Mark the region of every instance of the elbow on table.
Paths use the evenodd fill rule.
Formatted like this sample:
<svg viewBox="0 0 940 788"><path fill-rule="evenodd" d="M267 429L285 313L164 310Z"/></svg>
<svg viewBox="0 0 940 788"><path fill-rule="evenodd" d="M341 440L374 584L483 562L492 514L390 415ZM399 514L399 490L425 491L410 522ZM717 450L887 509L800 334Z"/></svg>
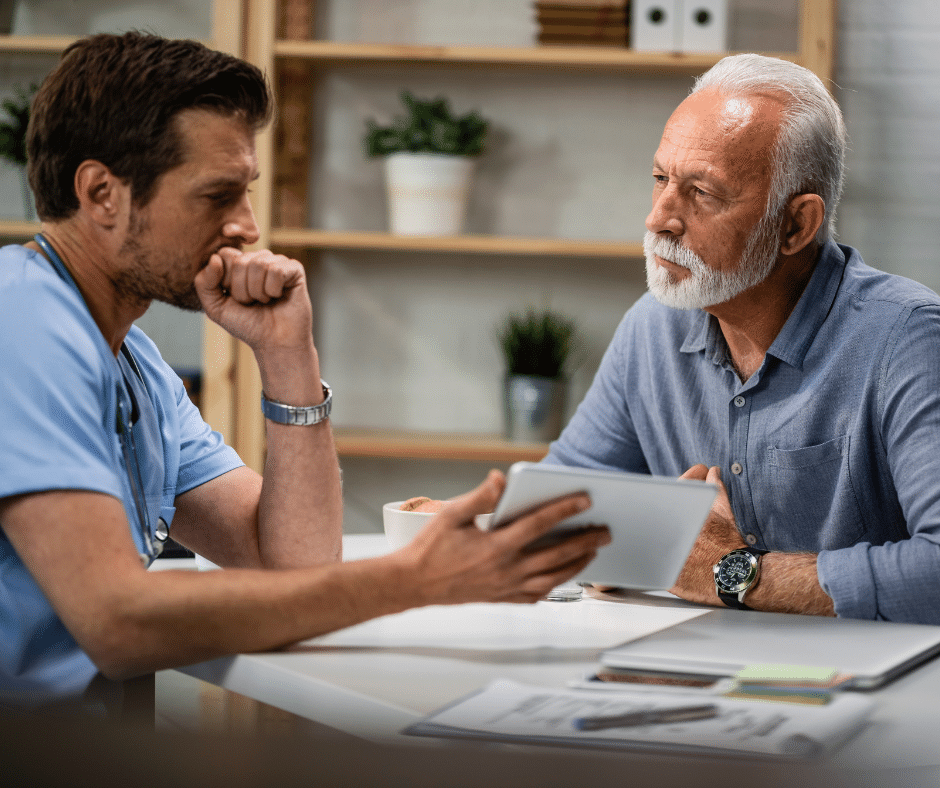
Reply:
<svg viewBox="0 0 940 788"><path fill-rule="evenodd" d="M137 610L121 610L116 606L106 612L90 612L69 628L79 645L98 670L109 680L121 681L169 667L166 648L171 636L169 632L161 630L156 621Z"/></svg>

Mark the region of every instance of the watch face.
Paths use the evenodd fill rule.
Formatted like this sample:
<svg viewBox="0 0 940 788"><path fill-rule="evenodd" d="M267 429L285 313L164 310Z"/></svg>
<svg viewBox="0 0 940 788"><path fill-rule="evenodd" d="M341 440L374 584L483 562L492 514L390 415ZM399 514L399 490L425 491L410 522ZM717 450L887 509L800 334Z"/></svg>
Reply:
<svg viewBox="0 0 940 788"><path fill-rule="evenodd" d="M746 589L756 576L758 561L754 556L746 552L734 552L722 559L717 568L715 574L716 583L721 592L736 593Z"/></svg>

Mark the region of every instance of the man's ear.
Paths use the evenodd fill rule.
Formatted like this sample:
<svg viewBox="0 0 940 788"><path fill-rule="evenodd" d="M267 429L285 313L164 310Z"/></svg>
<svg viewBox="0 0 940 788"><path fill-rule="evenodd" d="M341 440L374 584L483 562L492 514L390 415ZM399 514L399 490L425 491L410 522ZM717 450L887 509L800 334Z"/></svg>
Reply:
<svg viewBox="0 0 940 788"><path fill-rule="evenodd" d="M115 176L107 166L95 160L85 160L77 168L74 179L74 185L80 208L92 221L104 227L113 227L125 204L130 199L129 188L126 184Z"/></svg>
<svg viewBox="0 0 940 788"><path fill-rule="evenodd" d="M787 205L784 213L781 252L786 255L793 255L803 250L815 237L825 218L825 208L822 198L816 194L799 194L792 198Z"/></svg>

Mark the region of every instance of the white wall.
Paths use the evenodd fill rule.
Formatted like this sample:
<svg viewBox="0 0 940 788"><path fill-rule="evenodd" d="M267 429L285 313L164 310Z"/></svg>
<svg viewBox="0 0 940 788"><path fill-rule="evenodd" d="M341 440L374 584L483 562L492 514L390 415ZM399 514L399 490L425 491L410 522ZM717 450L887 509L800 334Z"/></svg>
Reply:
<svg viewBox="0 0 940 788"><path fill-rule="evenodd" d="M869 264L913 278L940 291L940 153L940 5L928 0L909 0L889 3L877 0L843 0L839 13L838 42L837 96L843 108L852 144L848 159L848 179L840 217L840 238L859 249Z"/></svg>

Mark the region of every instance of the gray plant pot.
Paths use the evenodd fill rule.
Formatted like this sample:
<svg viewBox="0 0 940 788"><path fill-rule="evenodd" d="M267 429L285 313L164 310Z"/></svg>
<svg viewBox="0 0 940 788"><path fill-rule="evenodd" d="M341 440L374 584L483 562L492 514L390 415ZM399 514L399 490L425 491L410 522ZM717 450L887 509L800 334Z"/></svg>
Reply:
<svg viewBox="0 0 940 788"><path fill-rule="evenodd" d="M527 443L539 443L550 442L558 437L563 426L568 382L564 379L553 379L535 376L517 375L507 375L504 385L504 413L505 437L511 441Z"/></svg>

